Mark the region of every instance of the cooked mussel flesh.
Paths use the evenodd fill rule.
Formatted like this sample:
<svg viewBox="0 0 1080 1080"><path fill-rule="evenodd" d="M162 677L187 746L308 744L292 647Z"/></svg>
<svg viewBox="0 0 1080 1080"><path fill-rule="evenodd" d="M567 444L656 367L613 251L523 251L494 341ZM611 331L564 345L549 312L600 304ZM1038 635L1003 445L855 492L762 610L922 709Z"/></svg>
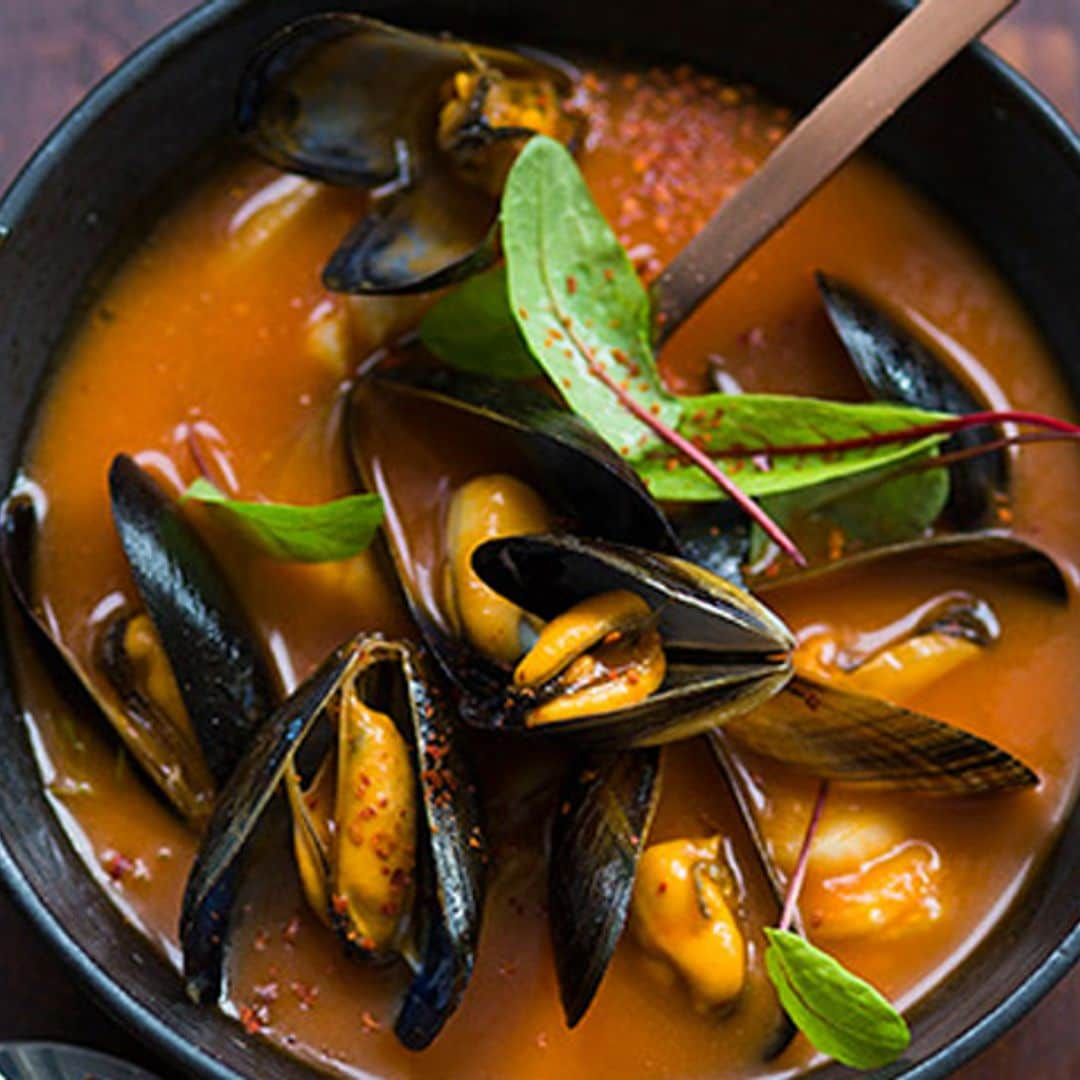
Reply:
<svg viewBox="0 0 1080 1080"><path fill-rule="evenodd" d="M271 37L255 54L244 75L239 93L238 122L259 153L280 167L330 183L357 186L374 192L373 207L332 256L323 275L328 288L351 293L394 293L432 290L468 275L494 259L498 197L507 172L523 141L538 131L566 142L574 136L578 124L565 107L570 81L562 69L533 56L409 32L356 14L329 13L302 19Z"/></svg>
<svg viewBox="0 0 1080 1080"><path fill-rule="evenodd" d="M235 872L244 847L276 789L284 781L293 813L295 854L305 894L321 918L337 930L353 954L376 961L403 955L415 969L394 1030L407 1047L419 1050L433 1039L460 999L472 970L483 898L484 847L476 792L446 701L421 649L377 636L360 636L337 649L265 722L222 793L188 881L180 924L188 991L198 1000L215 1000L220 992L222 955L233 898L220 884ZM305 753L317 739L322 721L331 728L330 748L304 776Z"/></svg>
<svg viewBox="0 0 1080 1080"><path fill-rule="evenodd" d="M546 623L535 644L527 651L495 700L469 710L469 717L488 726L574 736L597 745L653 745L699 733L759 704L781 688L790 674L788 654L794 641L779 619L748 594L696 566L671 556L567 535L549 534L491 540L475 550L472 564L482 579L499 593Z"/></svg>

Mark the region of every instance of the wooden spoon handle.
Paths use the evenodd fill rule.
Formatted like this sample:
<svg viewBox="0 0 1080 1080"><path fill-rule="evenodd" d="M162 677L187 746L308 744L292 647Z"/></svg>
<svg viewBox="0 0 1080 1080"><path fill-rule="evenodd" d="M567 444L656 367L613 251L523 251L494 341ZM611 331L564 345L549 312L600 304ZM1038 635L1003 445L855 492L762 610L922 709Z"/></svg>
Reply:
<svg viewBox="0 0 1080 1080"><path fill-rule="evenodd" d="M1014 5L1017 0L924 0L786 137L756 173L746 181L653 283L654 341L659 347L735 267L776 229L912 95L962 49Z"/></svg>

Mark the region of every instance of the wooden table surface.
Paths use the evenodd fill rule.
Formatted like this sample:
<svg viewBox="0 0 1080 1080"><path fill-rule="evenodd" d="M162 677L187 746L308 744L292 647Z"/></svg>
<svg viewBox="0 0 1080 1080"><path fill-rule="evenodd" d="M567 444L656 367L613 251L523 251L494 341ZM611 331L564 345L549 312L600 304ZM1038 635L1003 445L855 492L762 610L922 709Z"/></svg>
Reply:
<svg viewBox="0 0 1080 1080"><path fill-rule="evenodd" d="M190 0L0 0L0 189L6 185L37 144L84 92L144 39L196 4ZM0 890L0 1040L49 1038L91 1045L155 1067L155 1059L86 996L11 901ZM1043 89L1075 124L1080 124L1080 0L1026 0L990 34L988 41ZM1027 1076L1032 1080L1069 1080L1080 1077L1080 969L1062 983L1008 1035L955 1075L965 1080Z"/></svg>

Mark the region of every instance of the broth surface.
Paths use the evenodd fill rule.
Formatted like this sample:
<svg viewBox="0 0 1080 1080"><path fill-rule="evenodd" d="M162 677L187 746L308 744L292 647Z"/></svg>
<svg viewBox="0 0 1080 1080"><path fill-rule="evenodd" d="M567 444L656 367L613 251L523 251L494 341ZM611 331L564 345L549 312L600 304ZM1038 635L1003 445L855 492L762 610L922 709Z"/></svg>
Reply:
<svg viewBox="0 0 1080 1080"><path fill-rule="evenodd" d="M110 522L105 474L116 452L130 452L177 494L198 474L199 459L244 497L316 503L352 490L341 435L344 386L362 343L349 346L345 302L320 286L320 267L364 206L362 198L288 179L246 159L222 167L157 224L104 291L76 335L37 420L24 471L47 505L35 571L41 599L63 639L88 663L99 624L134 591ZM476 971L462 1006L430 1049L416 1056L399 1047L390 1028L406 975L401 965L372 970L352 962L303 903L281 814L266 824L233 929L228 1008L248 1027L321 1064L388 1077L582 1077L598 1075L736 1076L791 1069L810 1059L801 1039L767 1070L757 1062L767 1033L765 1013L746 1008L725 1019L697 1014L682 989L667 990L647 975L638 946L625 939L585 1021L568 1033L559 1008L544 909L543 829L563 757L487 741L479 746L495 858ZM881 812L940 860L938 918L905 936L828 945L843 962L904 1004L914 1000L964 957L1012 900L1067 809L1075 785L1080 674L1072 660L1080 626L1078 605L1054 607L998 579L958 580L908 565L902 575L879 571L845 581L769 591L768 600L802 635L823 627L846 642L890 624L932 596L963 588L989 601L1002 621L1003 636L981 657L924 691L911 705L987 736L1028 762L1043 778L1039 789L1006 798L943 801L834 791L828 813ZM882 298L927 329L994 403L1067 416L1071 406L1052 362L1014 297L971 245L928 204L871 160L850 163L720 289L665 349L663 373L676 393L708 390L714 369L725 385L860 400L864 394L824 316L811 275L820 268ZM646 277L656 273L784 135L790 117L739 89L683 70L586 76L581 91L592 121L581 163L598 201ZM180 898L196 840L153 793L100 725L69 713L23 649L22 698L51 799L89 867L136 924L174 958ZM190 511L222 560L289 688L337 643L361 630L410 632L390 571L376 551L334 565L292 566L259 556L194 507ZM1056 553L1068 567L1080 546L1080 462L1070 446L1026 449L1014 463L1013 528ZM722 831L753 864L719 773L700 744L665 750L663 799L651 840ZM479 455L405 410L377 418L402 456L386 465L391 476L426 491L433 522L460 479L512 466ZM767 817L806 820L814 783L746 758ZM756 923L771 917L764 884L748 873L746 903ZM802 910L813 931L824 876L812 863ZM294 211L276 222L264 212L285 199ZM431 573L432 552L417 552L417 573Z"/></svg>

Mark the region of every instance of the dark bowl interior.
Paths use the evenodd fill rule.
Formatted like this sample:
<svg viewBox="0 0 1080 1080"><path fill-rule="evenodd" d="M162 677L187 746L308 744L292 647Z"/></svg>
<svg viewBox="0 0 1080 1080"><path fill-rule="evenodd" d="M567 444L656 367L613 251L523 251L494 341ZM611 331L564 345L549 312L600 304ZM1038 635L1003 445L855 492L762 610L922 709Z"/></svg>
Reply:
<svg viewBox="0 0 1080 1080"><path fill-rule="evenodd" d="M827 0L793 5L789 0L668 0L659 11L652 3L584 4L577 0L392 0L365 3L325 0L213 0L138 53L70 115L16 182L0 209L0 477L9 485L35 405L81 299L122 249L133 224L162 203L162 193L229 134L234 87L243 61L258 41L291 18L329 7L359 9L401 23L515 42L542 38L548 46L608 52L613 36L631 54L691 61L755 84L779 101L803 108L817 100L896 23L903 9L887 0ZM1027 303L1074 387L1080 387L1080 307L1076 302L1076 240L1080 235L1080 144L1075 133L1009 69L978 49L967 52L896 116L873 143L877 153L949 212L996 262ZM124 922L87 873L46 804L12 687L9 655L0 668L0 870L26 910L102 1002L187 1072L211 1076L303 1076L307 1071L218 1014L190 1006L171 967ZM917 1012L914 1042L906 1059L881 1074L929 1077L947 1074L1013 1023L1067 970L1080 951L1078 876L1080 821L1075 813L1042 874L978 953ZM847 1070L832 1065L820 1076L846 1076Z"/></svg>

